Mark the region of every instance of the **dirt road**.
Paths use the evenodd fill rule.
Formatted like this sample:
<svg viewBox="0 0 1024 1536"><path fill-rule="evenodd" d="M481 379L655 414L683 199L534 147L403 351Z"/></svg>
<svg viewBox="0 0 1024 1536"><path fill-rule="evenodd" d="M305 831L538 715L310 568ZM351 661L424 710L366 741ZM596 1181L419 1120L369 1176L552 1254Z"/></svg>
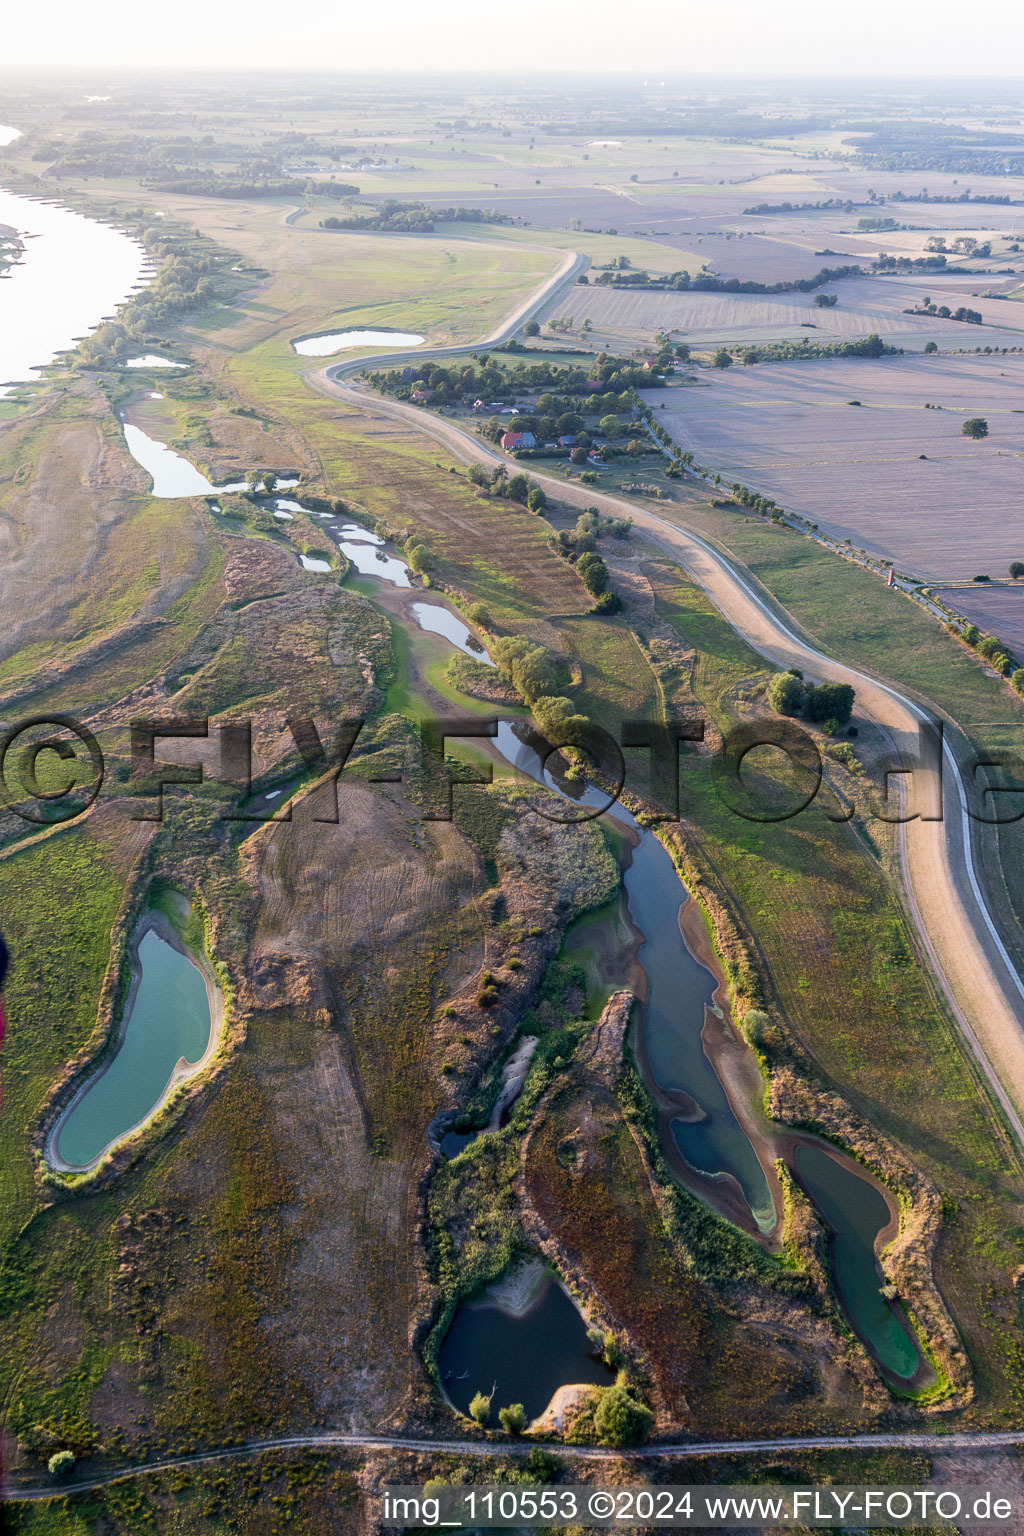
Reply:
<svg viewBox="0 0 1024 1536"><path fill-rule="evenodd" d="M435 1439L323 1431L313 1435L250 1441L240 1445L115 1469L94 1479L46 1485L7 1488L4 1502L40 1502L95 1490L144 1475L187 1468L227 1460L244 1459L267 1452L302 1449L317 1450L352 1449L513 1458L528 1456L538 1445L528 1437L514 1441L467 1439ZM543 1450L586 1461L683 1460L719 1455L773 1455L794 1451L849 1450L854 1452L891 1449L946 1453L957 1450L992 1451L1024 1444L1024 1430L935 1434L885 1433L677 1443L655 1443L629 1450L543 1441Z"/></svg>

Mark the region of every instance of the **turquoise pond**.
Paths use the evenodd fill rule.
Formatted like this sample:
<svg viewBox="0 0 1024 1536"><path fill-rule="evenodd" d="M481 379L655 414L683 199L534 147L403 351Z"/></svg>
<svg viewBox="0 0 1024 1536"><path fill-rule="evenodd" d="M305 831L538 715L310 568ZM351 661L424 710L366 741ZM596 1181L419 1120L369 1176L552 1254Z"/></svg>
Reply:
<svg viewBox="0 0 1024 1536"><path fill-rule="evenodd" d="M138 944L137 963L140 975L119 1045L106 1066L88 1082L57 1130L53 1146L59 1159L70 1167L87 1167L96 1161L106 1150L147 1119L161 1101L180 1062L193 1066L202 1060L210 1043L212 1020L206 979L194 961L151 928Z"/></svg>

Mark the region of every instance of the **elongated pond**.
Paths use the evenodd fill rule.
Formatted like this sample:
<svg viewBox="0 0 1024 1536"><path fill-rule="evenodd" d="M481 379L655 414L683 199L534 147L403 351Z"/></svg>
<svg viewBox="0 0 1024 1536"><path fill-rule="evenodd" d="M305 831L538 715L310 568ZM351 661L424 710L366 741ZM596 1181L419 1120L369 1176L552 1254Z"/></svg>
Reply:
<svg viewBox="0 0 1024 1536"><path fill-rule="evenodd" d="M310 357L330 356L342 351L374 346L404 348L421 345L425 338L419 334L377 329L351 329L307 337L292 341L293 348L300 355Z"/></svg>
<svg viewBox="0 0 1024 1536"><path fill-rule="evenodd" d="M209 1050L218 1024L215 991L167 924L152 915L144 919L133 947L133 979L119 1041L108 1061L84 1084L50 1137L53 1164L71 1169L86 1169L153 1115L175 1083L192 1075Z"/></svg>
<svg viewBox="0 0 1024 1536"><path fill-rule="evenodd" d="M906 1385L923 1366L922 1356L902 1308L882 1294L883 1277L875 1253L876 1241L892 1222L891 1212L879 1188L818 1145L806 1143L796 1146L793 1171L829 1229L833 1271L838 1292L854 1330L868 1346L887 1375Z"/></svg>

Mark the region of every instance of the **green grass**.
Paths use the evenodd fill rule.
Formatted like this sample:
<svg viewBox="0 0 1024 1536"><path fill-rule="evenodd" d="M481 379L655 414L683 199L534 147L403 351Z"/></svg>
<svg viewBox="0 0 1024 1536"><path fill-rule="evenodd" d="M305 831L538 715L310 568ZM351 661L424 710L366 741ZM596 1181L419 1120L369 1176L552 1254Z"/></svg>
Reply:
<svg viewBox="0 0 1024 1536"><path fill-rule="evenodd" d="M74 826L0 861L0 910L12 961L4 998L10 1026L4 1049L4 1110L0 1121L0 1242L6 1242L35 1207L36 1198L25 1134L55 1076L88 1039L96 1025L99 994L109 958L111 931L123 891L123 877L114 859L90 836L87 826Z"/></svg>

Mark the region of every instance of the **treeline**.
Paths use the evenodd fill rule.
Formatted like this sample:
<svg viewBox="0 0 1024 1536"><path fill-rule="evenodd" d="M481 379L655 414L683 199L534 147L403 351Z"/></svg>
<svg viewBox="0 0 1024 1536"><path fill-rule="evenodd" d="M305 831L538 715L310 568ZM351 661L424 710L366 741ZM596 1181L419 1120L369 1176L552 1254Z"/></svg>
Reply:
<svg viewBox="0 0 1024 1536"><path fill-rule="evenodd" d="M235 199L299 197L311 194L339 199L357 195L360 189L355 185L326 179L270 178L247 180L218 175L203 175L148 183L154 191L170 194L208 196Z"/></svg>
<svg viewBox="0 0 1024 1536"><path fill-rule="evenodd" d="M830 282L865 275L860 265L847 265L833 268L822 268L812 277L766 283L736 278L722 278L709 273L701 273L693 277L685 270L667 275L651 275L645 270L604 271L595 280L596 286L672 291L729 292L768 294L796 292L812 292ZM586 275L579 282L586 283Z"/></svg>
<svg viewBox="0 0 1024 1536"><path fill-rule="evenodd" d="M961 305L954 312L946 305L936 306L932 301L920 307L905 308L904 314L923 315L979 325L983 323L983 315L977 311Z"/></svg>
<svg viewBox="0 0 1024 1536"><path fill-rule="evenodd" d="M799 341L766 343L757 347L745 348L740 355L743 363L749 366L757 363L794 360L840 358L874 358L902 354L902 349L883 343L876 332L867 337L847 342L833 342Z"/></svg>
<svg viewBox="0 0 1024 1536"><path fill-rule="evenodd" d="M510 217L495 210L486 210L461 206L438 208L422 203L405 203L392 199L385 199L379 204L371 206L370 212L327 217L320 221L322 228L337 231L366 230L392 232L432 233L437 222L509 224L513 222Z"/></svg>
<svg viewBox="0 0 1024 1536"><path fill-rule="evenodd" d="M764 202L743 210L744 215L753 216L778 215L813 211L836 210L851 214L856 206L851 200L834 197L813 202L793 203L786 201L774 204Z"/></svg>

